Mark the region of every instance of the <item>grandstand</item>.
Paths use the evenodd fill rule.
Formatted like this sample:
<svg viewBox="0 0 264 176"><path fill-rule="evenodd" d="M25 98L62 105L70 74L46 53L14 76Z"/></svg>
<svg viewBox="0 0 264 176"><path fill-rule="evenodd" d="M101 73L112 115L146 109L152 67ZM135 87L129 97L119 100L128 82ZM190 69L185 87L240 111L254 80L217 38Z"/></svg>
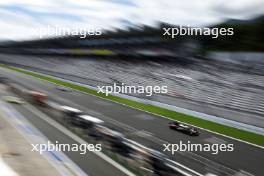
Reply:
<svg viewBox="0 0 264 176"><path fill-rule="evenodd" d="M155 28L144 26L126 30L106 31L100 36L92 36L86 39L81 39L77 37L71 37L55 38L23 42L14 42L6 43L0 47L0 62L17 66L71 80L95 86L125 83L126 85L159 86L168 85L168 94L156 95L149 97L142 95L133 95L138 97L151 99L157 101L222 117L262 127L264 127L263 114L264 116L264 63L257 60L263 60L263 53L253 55L256 60L248 59L253 57L251 54L246 55L247 59L243 60L237 59L233 60L231 55L227 53L216 52L206 57L202 57L197 54L200 47L200 40L189 37L180 37L176 39L164 38L162 28L168 26L168 24L161 24L159 28ZM240 58L246 54L241 53L236 57Z"/></svg>
<svg viewBox="0 0 264 176"><path fill-rule="evenodd" d="M77 36L58 37L31 41L11 42L0 45L0 53L21 54L53 55L72 56L83 56L116 57L128 56L131 58L151 58L174 59L180 57L185 57L191 55L196 52L200 45L200 43L195 39L191 37L184 37L180 36L176 39L173 39L167 36L163 36L164 31L163 27L174 27L170 25L161 23L158 27L143 26L136 28L131 28L126 30L106 31L101 35L95 36L89 36L86 38L81 38Z"/></svg>
<svg viewBox="0 0 264 176"><path fill-rule="evenodd" d="M101 85L109 85L115 83L124 83L128 85L158 86L167 85L169 91L167 95L154 95L150 97L142 95L132 95L144 98L149 98L153 100L169 104L180 106L191 109L240 121L259 126L264 127L263 121L264 109L264 79L263 70L258 70L250 68L242 63L233 63L191 58L193 64L179 64L178 62L134 59L132 60L127 59L93 58L79 58L47 56L34 56L12 55L1 54L0 62L5 63L71 80L80 82L94 86ZM234 111L246 113L242 114L230 113Z"/></svg>

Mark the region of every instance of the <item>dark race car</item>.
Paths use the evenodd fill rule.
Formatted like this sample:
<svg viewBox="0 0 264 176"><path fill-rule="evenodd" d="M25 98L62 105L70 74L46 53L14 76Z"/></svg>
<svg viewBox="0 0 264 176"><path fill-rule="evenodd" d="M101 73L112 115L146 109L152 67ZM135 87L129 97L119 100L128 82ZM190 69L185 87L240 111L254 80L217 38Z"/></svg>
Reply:
<svg viewBox="0 0 264 176"><path fill-rule="evenodd" d="M192 136L198 136L199 134L198 130L196 130L198 129L191 126L178 122L174 121L175 122L170 122L169 125L170 129L172 129L182 132L186 134L188 134Z"/></svg>

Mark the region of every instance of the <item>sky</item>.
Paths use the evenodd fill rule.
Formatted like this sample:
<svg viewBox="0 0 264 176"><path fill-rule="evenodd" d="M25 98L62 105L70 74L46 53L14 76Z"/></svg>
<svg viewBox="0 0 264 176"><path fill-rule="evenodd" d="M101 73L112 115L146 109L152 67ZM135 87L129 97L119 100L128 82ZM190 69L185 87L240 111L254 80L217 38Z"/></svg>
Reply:
<svg viewBox="0 0 264 176"><path fill-rule="evenodd" d="M158 21L166 22L171 24L195 26L205 26L211 24L217 23L229 18L236 19L247 19L264 14L264 0L184 0L98 0L0 0L0 40L26 40L39 38L40 31L51 27L77 29L91 29L100 28L105 29L124 28L133 25L154 25Z"/></svg>

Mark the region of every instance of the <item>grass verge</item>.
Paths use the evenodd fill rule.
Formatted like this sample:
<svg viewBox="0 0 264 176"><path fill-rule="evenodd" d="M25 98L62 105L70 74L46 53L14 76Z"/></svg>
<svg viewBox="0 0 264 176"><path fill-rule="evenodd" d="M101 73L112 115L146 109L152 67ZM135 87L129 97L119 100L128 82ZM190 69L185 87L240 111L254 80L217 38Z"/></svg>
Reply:
<svg viewBox="0 0 264 176"><path fill-rule="evenodd" d="M151 105L141 103L133 101L123 98L110 95L106 97L106 95L101 93L97 93L97 91L81 86L75 84L62 81L52 77L40 74L26 70L6 65L0 64L0 66L6 68L28 75L60 85L67 87L103 98L135 108L148 112L161 116L167 117L173 120L177 120L186 123L194 125L205 129L232 137L238 139L258 145L264 146L264 136L246 131L231 127L220 124L188 115L180 113L174 111L159 107Z"/></svg>

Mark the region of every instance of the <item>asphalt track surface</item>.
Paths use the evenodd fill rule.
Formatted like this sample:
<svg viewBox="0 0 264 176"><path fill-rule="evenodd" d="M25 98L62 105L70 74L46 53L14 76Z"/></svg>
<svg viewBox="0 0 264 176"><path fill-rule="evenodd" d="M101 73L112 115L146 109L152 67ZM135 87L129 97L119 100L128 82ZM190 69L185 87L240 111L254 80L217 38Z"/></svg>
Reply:
<svg viewBox="0 0 264 176"><path fill-rule="evenodd" d="M81 109L88 114L93 115L106 121L106 124L121 132L130 138L139 142L144 145L163 151L162 143L167 143L178 144L181 140L184 144L191 140L191 143L203 143L207 142L216 143L233 143L235 150L232 152L221 152L216 155L212 154L209 152L197 152L193 153L189 152L177 152L176 154L166 153L171 159L188 167L202 174L205 174L211 172L221 175L234 175L237 171L242 170L255 175L262 176L264 171L263 167L264 159L264 149L206 131L200 129L201 135L197 137L193 137L168 129L168 123L170 120L154 115L122 105L115 103L90 95L74 91L70 92L64 92L57 90L55 85L20 73L1 68L0 73L22 84L30 87L33 89L45 92L62 103ZM37 127L42 124L36 124Z"/></svg>
<svg viewBox="0 0 264 176"><path fill-rule="evenodd" d="M89 176L102 176L106 175L117 176L128 176L120 170L115 167L96 155L92 152L87 151L85 154L80 154L80 152L76 151L65 151L64 153L75 163ZM13 104L13 108L14 108L22 115L43 134L53 143L55 144L57 140L58 144L80 144L76 140L67 135L46 121L40 118L40 114L36 113L37 111L34 113L27 108L24 107L27 105L19 105ZM0 93L0 96L10 95L12 96L14 95L9 93L4 95Z"/></svg>

